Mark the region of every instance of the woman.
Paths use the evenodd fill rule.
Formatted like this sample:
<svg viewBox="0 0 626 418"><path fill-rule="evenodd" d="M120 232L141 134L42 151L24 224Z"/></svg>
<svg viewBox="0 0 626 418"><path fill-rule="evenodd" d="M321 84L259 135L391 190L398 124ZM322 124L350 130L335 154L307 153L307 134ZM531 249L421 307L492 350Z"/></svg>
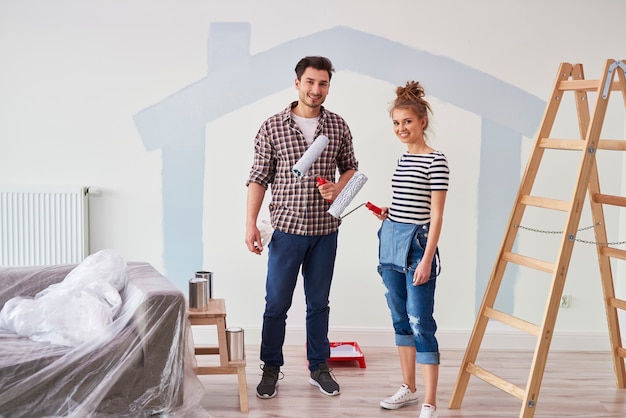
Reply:
<svg viewBox="0 0 626 418"><path fill-rule="evenodd" d="M425 132L428 128L430 105L424 98L424 88L417 82L411 81L396 89L396 98L391 107L390 111L395 133L399 140L407 146L407 150L401 157L392 178L392 188L393 194L391 208L383 207L380 214L375 215L383 222L379 232L379 271L386 289L386 298L391 314L403 377L403 384L394 395L381 401L380 405L388 410L419 403L416 387L416 363L420 363L425 391L420 418L437 418L436 397L440 358L438 344L435 334L436 323L433 317L435 284L439 266L438 246L449 177L449 170L446 157L427 143Z"/></svg>

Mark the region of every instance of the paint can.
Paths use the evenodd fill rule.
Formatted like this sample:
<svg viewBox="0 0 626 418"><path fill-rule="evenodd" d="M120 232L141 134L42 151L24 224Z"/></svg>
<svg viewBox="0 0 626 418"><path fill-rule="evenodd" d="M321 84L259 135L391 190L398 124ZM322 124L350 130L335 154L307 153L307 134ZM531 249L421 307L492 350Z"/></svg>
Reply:
<svg viewBox="0 0 626 418"><path fill-rule="evenodd" d="M202 278L207 280L208 284L208 299L213 299L213 279L212 281L213 274L212 272L204 271L198 271L194 274L196 278Z"/></svg>
<svg viewBox="0 0 626 418"><path fill-rule="evenodd" d="M245 360L245 358L244 329L237 327L226 328L228 356L229 361L241 361Z"/></svg>
<svg viewBox="0 0 626 418"><path fill-rule="evenodd" d="M209 279L202 277L195 277L189 280L189 311L205 311L208 309L209 293Z"/></svg>

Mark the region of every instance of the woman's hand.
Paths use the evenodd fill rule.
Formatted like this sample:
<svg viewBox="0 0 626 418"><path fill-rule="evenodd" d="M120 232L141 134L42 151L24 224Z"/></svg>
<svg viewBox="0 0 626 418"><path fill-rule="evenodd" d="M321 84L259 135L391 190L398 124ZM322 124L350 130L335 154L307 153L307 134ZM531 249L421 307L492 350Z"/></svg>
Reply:
<svg viewBox="0 0 626 418"><path fill-rule="evenodd" d="M380 210L381 208L380 214L375 213L377 212L372 212L372 214L380 220L383 221L388 218L388 212L389 208L385 207L381 207Z"/></svg>
<svg viewBox="0 0 626 418"><path fill-rule="evenodd" d="M414 274L413 285L418 286L426 283L430 280L432 261L428 261L422 260L418 265Z"/></svg>

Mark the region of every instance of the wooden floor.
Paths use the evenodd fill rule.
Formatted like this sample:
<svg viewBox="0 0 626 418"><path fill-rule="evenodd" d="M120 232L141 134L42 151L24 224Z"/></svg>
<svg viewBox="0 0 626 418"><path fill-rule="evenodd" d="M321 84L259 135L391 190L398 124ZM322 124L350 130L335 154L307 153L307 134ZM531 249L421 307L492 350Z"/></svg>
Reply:
<svg viewBox="0 0 626 418"><path fill-rule="evenodd" d="M419 417L419 406L410 406L394 411L384 410L378 405L381 399L394 393L401 383L401 374L395 348L361 348L365 356L367 368L360 368L356 362L335 362L329 363L342 389L340 396L328 397L309 384L304 346L290 346L285 348L284 379L280 381L277 397L263 401L255 396L255 390L260 378L258 347L246 347L249 413L239 413L236 375L199 376L207 392L200 403L211 417L289 417ZM582 417L609 418L626 417L626 389L616 389L612 362L609 353L565 352L551 352L547 363L535 417L540 418ZM455 385L463 351L442 351L438 400L439 417L519 417L521 401L472 376L460 409L448 410L448 403ZM517 351L491 351L481 350L476 363L515 384L525 387L533 352ZM421 377L418 372L418 390L421 390Z"/></svg>

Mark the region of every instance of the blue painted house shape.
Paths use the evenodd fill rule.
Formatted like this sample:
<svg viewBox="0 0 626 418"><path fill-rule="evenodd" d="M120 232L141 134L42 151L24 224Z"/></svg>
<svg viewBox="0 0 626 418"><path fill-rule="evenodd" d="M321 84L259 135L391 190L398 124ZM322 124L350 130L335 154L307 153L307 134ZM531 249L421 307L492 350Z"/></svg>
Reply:
<svg viewBox="0 0 626 418"><path fill-rule="evenodd" d="M161 150L162 158L164 265L168 276L181 284L194 268L201 268L203 260L203 193L205 144L212 142L205 137L206 125L224 115L290 86L293 81L292 69L304 50L339 59L333 59L337 71L348 70L399 85L406 81L407 69L413 69L434 97L477 115L481 118L481 155L478 200L478 247L476 301L480 304L510 211L508 204L513 202L518 189L509 187L512 180L519 184L521 144L522 136L533 137L540 122L546 102L526 92L485 73L469 67L449 58L422 51L382 37L342 26L335 27L288 41L254 56L250 56L250 25L246 23L219 23L210 24L207 52L207 76L133 115L135 123L147 151ZM513 283L509 281L500 292L503 299L512 301ZM500 186L506 180L509 196ZM260 74L264 80L261 84L258 80ZM505 205L493 205L500 200Z"/></svg>

